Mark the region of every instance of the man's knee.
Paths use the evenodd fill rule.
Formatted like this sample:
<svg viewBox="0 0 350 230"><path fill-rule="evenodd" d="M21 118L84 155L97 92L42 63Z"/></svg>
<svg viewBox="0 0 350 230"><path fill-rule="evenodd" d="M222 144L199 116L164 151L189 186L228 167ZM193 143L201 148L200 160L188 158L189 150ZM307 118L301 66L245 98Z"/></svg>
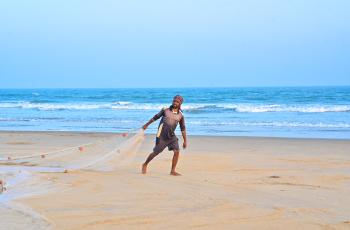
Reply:
<svg viewBox="0 0 350 230"><path fill-rule="evenodd" d="M153 152L149 154L148 159L152 159L158 155L159 154Z"/></svg>
<svg viewBox="0 0 350 230"><path fill-rule="evenodd" d="M174 155L179 155L180 153L180 151L179 150L175 150L174 153Z"/></svg>

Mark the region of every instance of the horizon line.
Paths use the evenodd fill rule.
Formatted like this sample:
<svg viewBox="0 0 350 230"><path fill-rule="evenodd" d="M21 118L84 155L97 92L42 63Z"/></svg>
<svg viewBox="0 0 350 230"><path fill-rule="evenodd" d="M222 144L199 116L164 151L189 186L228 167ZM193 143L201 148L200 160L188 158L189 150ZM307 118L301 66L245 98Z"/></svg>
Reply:
<svg viewBox="0 0 350 230"><path fill-rule="evenodd" d="M201 89L199 88L206 89L213 89L218 88L216 89L239 88L299 88L320 87L318 88L325 87L350 87L350 85L293 85L285 86L287 85L283 85L279 86L193 86L171 87L10 87L0 88L0 90L15 90L26 89L30 90L35 89L191 89L196 88Z"/></svg>

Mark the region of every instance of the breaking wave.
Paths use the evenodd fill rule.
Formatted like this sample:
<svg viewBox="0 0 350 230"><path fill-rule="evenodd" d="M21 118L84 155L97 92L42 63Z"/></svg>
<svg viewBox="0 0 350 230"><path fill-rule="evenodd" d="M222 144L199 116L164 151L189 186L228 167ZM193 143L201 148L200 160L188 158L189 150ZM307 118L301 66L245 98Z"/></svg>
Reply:
<svg viewBox="0 0 350 230"><path fill-rule="evenodd" d="M182 106L182 110L192 113L223 111L229 111L243 113L253 113L276 112L288 112L311 113L338 112L350 112L350 105L317 105L313 104L307 105L259 104L261 105L253 104L237 104L229 103L207 104L203 104L197 103L193 104L189 103ZM136 103L123 101L108 103L44 103L28 102L22 101L24 102L6 102L0 103L0 108L9 108L28 109L48 111L53 110L101 110L105 109L118 110L159 110L168 104L152 103Z"/></svg>
<svg viewBox="0 0 350 230"><path fill-rule="evenodd" d="M350 124L348 123L324 123L320 122L320 123L292 122L230 122L204 121L189 121L188 124L207 126L223 126L227 125L232 126L250 126L257 127L255 126L270 127L291 127L310 128L350 128Z"/></svg>

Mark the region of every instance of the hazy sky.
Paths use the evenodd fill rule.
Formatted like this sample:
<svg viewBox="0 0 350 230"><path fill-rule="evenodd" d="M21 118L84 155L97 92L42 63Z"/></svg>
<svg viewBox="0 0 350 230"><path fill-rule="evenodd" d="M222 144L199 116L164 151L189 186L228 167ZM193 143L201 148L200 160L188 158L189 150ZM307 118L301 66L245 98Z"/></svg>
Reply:
<svg viewBox="0 0 350 230"><path fill-rule="evenodd" d="M350 85L350 0L250 0L240 1L206 0L139 1L71 0L67 1L57 0L27 1L9 0L0 0L0 88L73 87L180 87L207 86L267 86L312 85Z"/></svg>

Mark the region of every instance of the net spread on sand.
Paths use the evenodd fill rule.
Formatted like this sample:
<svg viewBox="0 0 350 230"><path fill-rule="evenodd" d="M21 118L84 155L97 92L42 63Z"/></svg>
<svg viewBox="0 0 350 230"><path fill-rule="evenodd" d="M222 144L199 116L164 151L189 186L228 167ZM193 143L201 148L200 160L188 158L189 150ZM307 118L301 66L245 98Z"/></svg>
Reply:
<svg viewBox="0 0 350 230"><path fill-rule="evenodd" d="M49 171L64 171L85 169L101 171L113 171L119 166L127 164L131 162L145 137L143 128L132 134L127 134L117 135L111 138L81 145L44 153L41 153L15 157L6 157L0 160L0 165L13 166L27 166L32 169L29 171L38 171L42 172Z"/></svg>

